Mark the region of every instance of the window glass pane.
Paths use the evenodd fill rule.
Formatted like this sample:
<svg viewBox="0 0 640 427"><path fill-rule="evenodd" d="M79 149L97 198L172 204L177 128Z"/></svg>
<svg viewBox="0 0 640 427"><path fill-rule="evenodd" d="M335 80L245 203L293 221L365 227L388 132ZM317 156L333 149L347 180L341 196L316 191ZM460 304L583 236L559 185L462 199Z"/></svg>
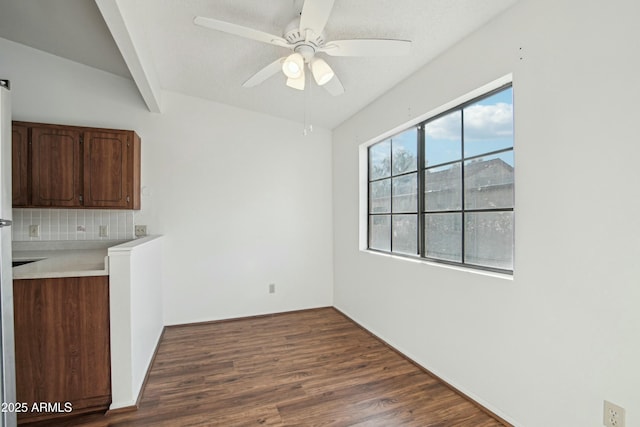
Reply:
<svg viewBox="0 0 640 427"><path fill-rule="evenodd" d="M462 180L461 163L455 163L450 165L427 169L425 173L425 211L460 210L462 205Z"/></svg>
<svg viewBox="0 0 640 427"><path fill-rule="evenodd" d="M461 111L458 110L430 122L425 125L425 166L433 166L444 163L461 159L461 151L462 147L461 136Z"/></svg>
<svg viewBox="0 0 640 427"><path fill-rule="evenodd" d="M393 215L392 242L393 252L413 255L417 255L417 215Z"/></svg>
<svg viewBox="0 0 640 427"><path fill-rule="evenodd" d="M417 128L412 128L392 138L392 173L394 175L417 170Z"/></svg>
<svg viewBox="0 0 640 427"><path fill-rule="evenodd" d="M391 215L373 215L369 217L369 247L372 249L376 249L386 251L390 251L391 249L390 243L391 229Z"/></svg>
<svg viewBox="0 0 640 427"><path fill-rule="evenodd" d="M369 185L369 213L391 213L391 179L384 179L384 180L372 182Z"/></svg>
<svg viewBox="0 0 640 427"><path fill-rule="evenodd" d="M429 214L425 215L425 242L426 252L425 256L438 259L462 262L462 213L447 213L445 214Z"/></svg>
<svg viewBox="0 0 640 427"><path fill-rule="evenodd" d="M476 159L465 162L464 180L465 190L465 209L513 208L514 204L514 159L513 150L495 155Z"/></svg>
<svg viewBox="0 0 640 427"><path fill-rule="evenodd" d="M472 104L464 109L464 156L468 157L503 149L513 147L513 110L512 89L509 88L496 94Z"/></svg>
<svg viewBox="0 0 640 427"><path fill-rule="evenodd" d="M391 142L389 140L373 145L369 149L369 179L373 180L390 176L391 172Z"/></svg>
<svg viewBox="0 0 640 427"><path fill-rule="evenodd" d="M467 213L465 216L465 262L467 263L510 270L513 270L513 212L484 212L480 213Z"/></svg>
<svg viewBox="0 0 640 427"><path fill-rule="evenodd" d="M403 212L417 212L417 173L411 173L413 174L404 175L396 178L392 178L393 196L393 204L392 208L394 213Z"/></svg>

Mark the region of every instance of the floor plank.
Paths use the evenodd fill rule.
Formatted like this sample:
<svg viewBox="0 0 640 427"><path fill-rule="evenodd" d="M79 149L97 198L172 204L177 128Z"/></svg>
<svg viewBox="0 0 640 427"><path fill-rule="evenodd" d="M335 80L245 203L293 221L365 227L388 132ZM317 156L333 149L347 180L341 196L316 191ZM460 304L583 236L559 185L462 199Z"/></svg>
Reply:
<svg viewBox="0 0 640 427"><path fill-rule="evenodd" d="M388 347L333 308L327 308L213 323L168 327L164 333L138 411L105 416L98 414L34 425L110 427L131 426L348 426L495 427L503 425L462 396Z"/></svg>

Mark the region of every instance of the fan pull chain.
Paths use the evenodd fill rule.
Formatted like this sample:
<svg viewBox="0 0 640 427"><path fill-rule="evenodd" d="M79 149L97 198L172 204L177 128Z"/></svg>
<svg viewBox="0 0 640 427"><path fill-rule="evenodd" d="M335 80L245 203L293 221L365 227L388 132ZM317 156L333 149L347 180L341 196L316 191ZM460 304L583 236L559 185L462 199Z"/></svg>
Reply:
<svg viewBox="0 0 640 427"><path fill-rule="evenodd" d="M309 99L312 85L311 84L310 78L306 77L308 73L305 73L305 80L309 79L309 81L305 83L306 90L304 90L304 114L303 133L302 131L303 136L307 136L309 133L313 132L313 126L309 123L308 116L308 111Z"/></svg>

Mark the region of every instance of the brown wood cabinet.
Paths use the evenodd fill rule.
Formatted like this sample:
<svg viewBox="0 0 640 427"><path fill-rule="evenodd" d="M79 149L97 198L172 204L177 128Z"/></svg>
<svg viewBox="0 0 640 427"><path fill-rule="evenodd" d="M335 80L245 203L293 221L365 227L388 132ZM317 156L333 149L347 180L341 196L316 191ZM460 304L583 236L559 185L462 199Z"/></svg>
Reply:
<svg viewBox="0 0 640 427"><path fill-rule="evenodd" d="M71 128L31 127L31 181L32 206L54 207L77 207L82 206L82 192L80 179L81 175L81 131Z"/></svg>
<svg viewBox="0 0 640 427"><path fill-rule="evenodd" d="M111 400L108 275L83 277L14 280L16 383L17 402L28 403L28 408L32 408L33 404L42 402L59 403L59 411L49 412L31 411L17 414L20 423L90 412L107 410ZM72 413L64 412L66 401L72 405Z"/></svg>
<svg viewBox="0 0 640 427"><path fill-rule="evenodd" d="M28 171L25 175L25 190L14 185L14 207L50 207L73 208L130 209L140 209L140 137L133 131L105 129L23 122L13 122L14 154L14 169L19 170L16 162L19 155L25 156L20 150L24 150L21 145L23 140L28 140L26 162Z"/></svg>
<svg viewBox="0 0 640 427"><path fill-rule="evenodd" d="M84 207L139 209L139 190L140 138L133 132L110 132L86 131L84 135ZM134 187L138 189L137 193L133 191Z"/></svg>
<svg viewBox="0 0 640 427"><path fill-rule="evenodd" d="M21 206L25 206L29 204L28 165L29 160L28 155L28 128L24 126L14 125L12 128L12 183L13 205Z"/></svg>

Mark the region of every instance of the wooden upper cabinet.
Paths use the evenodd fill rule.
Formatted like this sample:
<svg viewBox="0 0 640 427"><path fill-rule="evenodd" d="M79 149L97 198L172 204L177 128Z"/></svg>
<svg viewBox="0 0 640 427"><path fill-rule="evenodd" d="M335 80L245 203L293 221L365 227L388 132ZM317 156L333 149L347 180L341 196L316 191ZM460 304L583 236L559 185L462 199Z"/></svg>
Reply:
<svg viewBox="0 0 640 427"><path fill-rule="evenodd" d="M32 205L48 207L77 207L82 205L81 172L81 131L71 128L64 128L32 127L31 132L32 168L31 172L32 180Z"/></svg>
<svg viewBox="0 0 640 427"><path fill-rule="evenodd" d="M13 122L13 207L66 207L116 209L140 209L140 137L133 131L104 129L22 122Z"/></svg>
<svg viewBox="0 0 640 427"><path fill-rule="evenodd" d="M28 206L30 201L29 195L28 174L28 127L15 125L12 128L12 192L13 206L18 207Z"/></svg>
<svg viewBox="0 0 640 427"><path fill-rule="evenodd" d="M89 131L84 133L84 207L139 209L140 205L139 187L140 139L135 133L130 131L118 132L109 132Z"/></svg>

